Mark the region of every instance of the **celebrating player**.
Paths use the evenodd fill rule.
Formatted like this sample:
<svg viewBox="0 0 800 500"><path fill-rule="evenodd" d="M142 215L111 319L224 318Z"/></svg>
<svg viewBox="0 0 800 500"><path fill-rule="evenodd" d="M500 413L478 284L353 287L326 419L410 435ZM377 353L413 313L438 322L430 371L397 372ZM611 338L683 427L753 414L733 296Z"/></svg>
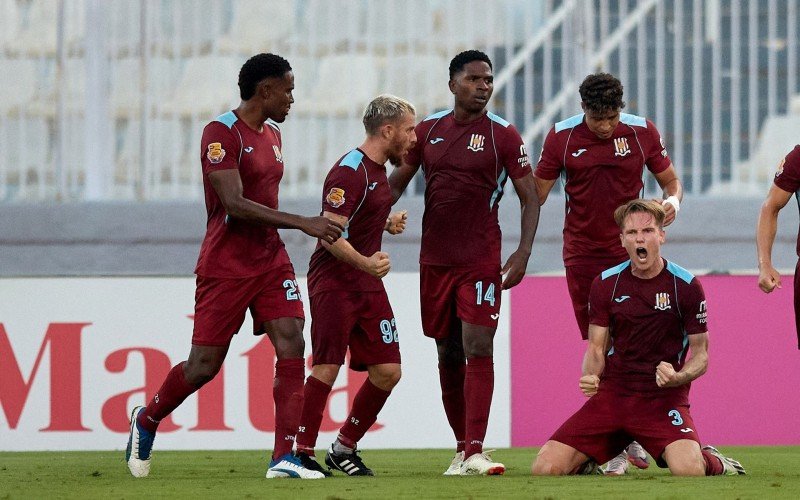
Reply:
<svg viewBox="0 0 800 500"><path fill-rule="evenodd" d="M485 109L493 90L492 64L487 54L471 49L457 55L451 60L449 87L454 96L454 108L427 117L416 126L418 142L390 177L394 200L398 199L421 165L426 183L420 261L421 312L424 334L436 340L442 397L447 418L456 438L456 454L444 475L502 474L506 469L502 463L494 462L483 449L494 386L493 339L498 323L502 290L516 286L524 276L538 222L539 212L535 185L522 139L513 125ZM498 208L506 180L510 177L518 195L522 211L520 244L501 268L501 233L498 220Z"/></svg>
<svg viewBox="0 0 800 500"><path fill-rule="evenodd" d="M620 230L619 238L630 259L606 270L594 280L591 288L589 338L579 385L589 400L559 428L541 449L532 466L534 475L556 475L585 473L615 456L633 439L641 443L661 467L668 467L674 475L688 476L745 474L743 466L709 446L701 448L696 428L689 410L688 394L691 382L706 372L708 361L708 338L705 297L701 285L691 273L660 256L665 236L663 225L666 214L661 204L653 201L633 200L616 209L614 216Z"/></svg>
<svg viewBox="0 0 800 500"><path fill-rule="evenodd" d="M777 221L779 212L800 189L800 145L798 145L782 160L774 177L774 181L762 206L757 225L757 245L759 276L758 286L766 293L771 293L776 288L781 288L781 276L772 264L772 248L777 230ZM798 336L798 345L800 349L800 271L800 259L795 268L794 282L794 303L796 331ZM800 257L800 235L798 235L797 253Z"/></svg>
<svg viewBox="0 0 800 500"><path fill-rule="evenodd" d="M406 211L390 214L392 198L384 164L389 161L396 165L416 141L414 108L408 101L386 94L377 97L367 107L363 116L366 138L361 146L340 158L329 172L324 184L323 216L347 228L345 236L334 243L322 239L311 257L308 278L312 323L311 329L313 362L312 372L305 384L303 409L296 441L298 455L306 468L328 474L315 459L314 450L326 402L349 347L351 369L368 372L368 377L354 398L351 410L336 440L328 450L324 462L331 468L352 476L373 476L373 471L366 466L357 452L357 444L376 420L378 415L401 376L400 353L395 318L381 279L390 271L390 256L381 250L382 231L397 235L405 229Z"/></svg>
<svg viewBox="0 0 800 500"><path fill-rule="evenodd" d="M583 113L555 124L546 137L540 159L534 173L540 203L544 204L559 175L563 175L566 199L563 254L568 288L580 332L584 341L588 336L588 303L590 287L594 278L605 269L626 259L625 251L618 244L618 230L613 217L615 208L628 201L639 197L643 189L642 175L645 164L667 196L663 202L666 212L665 225L669 225L677 215L682 197L682 187L658 131L652 122L642 117L621 113L624 106L622 83L615 77L605 72L586 76L579 89ZM624 454L607 466L609 474L624 474L630 462L643 469L648 466L647 456L637 443L632 443Z"/></svg>
<svg viewBox="0 0 800 500"><path fill-rule="evenodd" d="M291 450L301 408L304 370L303 310L293 268L277 230L281 228L296 228L331 245L337 241L343 228L341 224L324 217L305 217L278 211L278 188L284 169L281 151L281 135L277 124L284 121L293 102L294 77L289 63L277 54L258 54L249 59L241 68L238 81L242 103L234 110L223 114L204 128L200 150L208 221L196 268L197 280L194 331L188 360L174 366L147 407L137 406L132 413L126 460L133 476L142 477L149 475L152 446L158 424L189 396L213 378L221 368L233 336L241 328L248 307L253 317L254 335L268 334L277 355L273 392L276 416L275 447L266 477L322 478L322 473L305 469Z"/></svg>

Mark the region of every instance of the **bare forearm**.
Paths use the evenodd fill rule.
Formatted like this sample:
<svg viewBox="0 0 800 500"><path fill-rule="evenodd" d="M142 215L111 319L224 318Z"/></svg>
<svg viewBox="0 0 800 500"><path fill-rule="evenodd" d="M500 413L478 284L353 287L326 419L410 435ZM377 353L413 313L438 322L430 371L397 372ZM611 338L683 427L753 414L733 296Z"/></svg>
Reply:
<svg viewBox="0 0 800 500"><path fill-rule="evenodd" d="M677 373L679 385L684 385L698 378L706 372L708 364L708 356L707 351L703 351L696 354L692 354L690 358L685 363L682 369Z"/></svg>
<svg viewBox="0 0 800 500"><path fill-rule="evenodd" d="M771 257L772 255L772 249L776 235L777 229L777 211L770 210L766 205L761 210L757 226L757 232L756 237L757 243L758 263L760 268L763 265L772 265Z"/></svg>
<svg viewBox="0 0 800 500"><path fill-rule="evenodd" d="M605 354L602 349L590 344L587 348L582 365L582 375L593 375L600 376L604 370L605 358Z"/></svg>
<svg viewBox="0 0 800 500"><path fill-rule="evenodd" d="M521 235L518 250L526 252L530 254L532 246L538 227L540 212L540 205L536 203L537 197L533 197L534 202L524 204L521 208Z"/></svg>
<svg viewBox="0 0 800 500"><path fill-rule="evenodd" d="M228 204L225 208L228 216L234 219L281 228L297 229L301 227L304 217L299 215L278 211L244 198L242 198Z"/></svg>
<svg viewBox="0 0 800 500"><path fill-rule="evenodd" d="M683 199L683 192L682 185L677 177L667 182L662 188L665 194L665 198L672 196L677 197L681 202Z"/></svg>
<svg viewBox="0 0 800 500"><path fill-rule="evenodd" d="M339 260L344 262L352 266L357 269L367 272L368 264L368 258L364 256L354 249L352 245L344 238L342 237L332 244L322 242L323 246L335 257Z"/></svg>

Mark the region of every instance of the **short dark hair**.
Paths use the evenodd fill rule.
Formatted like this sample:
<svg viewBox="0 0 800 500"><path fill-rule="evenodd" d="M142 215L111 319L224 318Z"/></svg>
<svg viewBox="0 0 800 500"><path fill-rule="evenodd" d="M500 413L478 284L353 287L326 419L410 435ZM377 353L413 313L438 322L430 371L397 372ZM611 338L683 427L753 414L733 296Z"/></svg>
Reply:
<svg viewBox="0 0 800 500"><path fill-rule="evenodd" d="M247 100L251 98L255 95L257 84L267 78L281 78L292 69L287 60L278 55L270 53L260 53L247 60L241 68L238 78L238 85L240 89L240 96L242 100Z"/></svg>
<svg viewBox="0 0 800 500"><path fill-rule="evenodd" d="M488 55L478 50L467 50L456 55L451 61L449 67L449 76L451 80L456 73L460 72L464 67L467 64L474 61L482 61L488 64L491 70L492 68L492 63Z"/></svg>
<svg viewBox="0 0 800 500"><path fill-rule="evenodd" d="M606 112L612 110L618 110L625 107L625 103L622 99L623 95L623 86L618 78L608 73L595 73L587 76L581 84L579 90L581 98L586 108L591 111L598 112Z"/></svg>
<svg viewBox="0 0 800 500"><path fill-rule="evenodd" d="M663 229L663 224L666 214L662 205L652 200L634 199L619 207L615 210L614 215L615 221L621 230L624 230L625 221L628 216L635 213L645 213L651 215L659 229Z"/></svg>

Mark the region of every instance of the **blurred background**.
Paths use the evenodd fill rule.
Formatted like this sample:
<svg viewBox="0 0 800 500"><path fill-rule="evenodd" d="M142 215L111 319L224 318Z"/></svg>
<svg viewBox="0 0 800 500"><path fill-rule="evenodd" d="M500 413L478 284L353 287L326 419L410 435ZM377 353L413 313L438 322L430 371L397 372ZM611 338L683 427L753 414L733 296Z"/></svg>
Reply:
<svg viewBox="0 0 800 500"><path fill-rule="evenodd" d="M587 74L600 70L617 74L625 87L626 111L651 118L661 132L687 194L678 222L670 230L675 258L689 268L731 271L755 268L754 235L757 212L779 160L800 140L800 101L798 73L798 0L155 0L0 0L0 275L191 274L205 226L199 144L203 125L238 104L237 75L242 62L257 52L275 52L289 59L296 77L295 104L282 128L286 169L281 188L282 209L318 214L322 181L335 159L362 141L361 111L373 96L387 91L410 99L421 116L453 105L447 85L449 61L457 52L475 47L488 53L494 62L495 88L490 108L517 126L535 158L552 123L580 112L578 86ZM563 201L555 190L544 210L529 272L559 272ZM403 203L412 216L408 233L388 244L399 270L415 271L424 184L417 178ZM797 211L785 210L775 250L778 266L792 267ZM512 188L501 210L507 254L517 245L519 214ZM284 235L299 272L303 273L314 242L292 231ZM661 196L647 174L647 196Z"/></svg>

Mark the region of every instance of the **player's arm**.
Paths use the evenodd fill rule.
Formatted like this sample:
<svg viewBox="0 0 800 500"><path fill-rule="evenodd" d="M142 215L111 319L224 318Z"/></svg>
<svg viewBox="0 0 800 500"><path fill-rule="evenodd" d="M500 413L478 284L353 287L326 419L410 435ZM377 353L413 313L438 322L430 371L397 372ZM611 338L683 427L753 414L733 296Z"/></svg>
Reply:
<svg viewBox="0 0 800 500"><path fill-rule="evenodd" d="M654 175L656 180L664 193L664 199L661 203L665 209L666 213L664 224L666 226L670 224L675 220L677 213L680 208L680 203L683 198L683 188L673 164L671 162L668 168Z"/></svg>
<svg viewBox="0 0 800 500"><path fill-rule="evenodd" d="M509 289L518 284L524 277L538 225L540 210L537 193L537 188L532 175L528 174L516 179L512 179L512 183L520 200L521 212L521 235L518 247L507 260L501 271L505 276L502 283L502 289Z"/></svg>
<svg viewBox="0 0 800 500"><path fill-rule="evenodd" d="M533 175L536 188L539 205L543 205L546 201L549 194L555 184L556 179L549 180L538 177L534 171Z"/></svg>
<svg viewBox="0 0 800 500"><path fill-rule="evenodd" d="M401 196L419 168L419 164L415 166L410 164L404 159L398 167L394 168L388 179L392 194L392 204L394 205Z"/></svg>
<svg viewBox="0 0 800 500"><path fill-rule="evenodd" d="M593 324L589 324L587 349L584 356L582 368L582 376L579 383L581 390L588 398L596 394L600 380L599 378L603 371L605 366L605 359L607 348L610 339L609 328Z"/></svg>
<svg viewBox="0 0 800 500"><path fill-rule="evenodd" d="M384 252L379 251L368 257L361 254L344 238L340 238L333 243L329 243L324 240L320 240L323 247L338 259L349 264L354 267L378 278L384 277L390 271L390 263L388 254ZM326 211L324 211L323 216L340 225L346 227L348 221L347 217Z"/></svg>
<svg viewBox="0 0 800 500"><path fill-rule="evenodd" d="M407 221L407 210L403 210L391 213L387 219L383 230L390 234L395 235L400 234L404 231Z"/></svg>
<svg viewBox="0 0 800 500"><path fill-rule="evenodd" d="M315 217L307 217L275 210L243 197L243 188L240 175L237 169L223 169L209 172L208 177L223 205L227 214L230 218L283 228L299 229L310 236L318 238L329 243L335 242L344 230L342 225L327 218L319 216Z"/></svg>
<svg viewBox="0 0 800 500"><path fill-rule="evenodd" d="M676 372L672 364L665 361L660 362L656 369L656 382L659 387L675 387L687 384L705 373L708 366L708 332L688 335L689 342L690 356L685 362L683 367L680 371Z"/></svg>
<svg viewBox="0 0 800 500"><path fill-rule="evenodd" d="M776 287L781 289L781 277L772 264L772 249L776 235L778 216L780 211L790 200L792 193L787 192L773 184L770 188L766 199L762 205L757 224L756 237L759 273L758 286L766 293L771 293Z"/></svg>

